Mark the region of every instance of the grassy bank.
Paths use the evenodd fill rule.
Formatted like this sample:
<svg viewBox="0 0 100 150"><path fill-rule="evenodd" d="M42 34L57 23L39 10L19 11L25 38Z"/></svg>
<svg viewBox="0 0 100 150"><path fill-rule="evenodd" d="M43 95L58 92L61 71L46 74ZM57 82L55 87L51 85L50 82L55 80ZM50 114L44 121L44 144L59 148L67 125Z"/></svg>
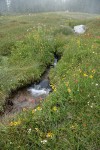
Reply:
<svg viewBox="0 0 100 150"><path fill-rule="evenodd" d="M0 96L1 108L4 103L6 95L7 97L11 91L32 81L39 79L41 75L49 64L53 62L54 57L53 53L55 52L62 56L56 67L51 69L49 77L50 77L51 86L52 86L54 90L37 108L32 110L24 109L22 113L14 118L14 119L4 123L5 124L0 123L0 145L1 149L6 150L17 149L24 150L54 150L99 150L100 147L99 142L99 98L99 57L100 35L100 18L98 17L91 18L91 16L80 14L83 18L83 19L79 17L79 14L67 14L59 13L55 14L49 13L51 14L37 14L38 20L36 16L37 22L32 18L36 25L32 31L27 33L19 42L15 40L13 45L8 49L9 53L4 54L1 48L0 59L1 63L0 70L0 78L3 80L0 80ZM83 23L87 25L87 32L83 35L77 35L73 34L71 29L74 25ZM16 40L17 36L18 35L13 34ZM22 16L23 19L27 16ZM84 22L84 20L87 16L87 18ZM37 26L38 22L40 24ZM5 48L5 45L2 47ZM34 16L32 15L30 18Z"/></svg>

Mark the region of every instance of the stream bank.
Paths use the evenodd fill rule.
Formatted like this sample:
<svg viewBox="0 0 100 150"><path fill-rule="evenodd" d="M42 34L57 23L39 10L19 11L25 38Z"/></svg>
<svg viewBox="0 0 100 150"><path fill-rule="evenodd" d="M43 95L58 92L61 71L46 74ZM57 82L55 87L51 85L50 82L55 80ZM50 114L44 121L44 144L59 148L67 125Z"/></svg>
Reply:
<svg viewBox="0 0 100 150"><path fill-rule="evenodd" d="M15 115L16 113L20 113L22 110L35 108L42 101L48 96L51 91L52 93L52 89L50 85L49 76L49 72L52 67L56 67L57 63L60 58L61 57L55 54L54 55L54 63L49 66L41 77L40 81L31 83L31 84L26 86L26 87L21 88L13 92L12 93L6 101L5 108L5 109L1 116L0 117L1 122L4 118L8 118Z"/></svg>

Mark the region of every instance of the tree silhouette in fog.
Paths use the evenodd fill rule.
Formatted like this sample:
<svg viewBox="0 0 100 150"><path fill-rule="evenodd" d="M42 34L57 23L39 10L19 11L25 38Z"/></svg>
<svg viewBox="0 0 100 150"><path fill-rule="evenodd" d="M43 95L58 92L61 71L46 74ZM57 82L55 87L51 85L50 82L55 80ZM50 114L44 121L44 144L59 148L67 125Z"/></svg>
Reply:
<svg viewBox="0 0 100 150"><path fill-rule="evenodd" d="M9 11L12 12L17 13L15 12L24 13L39 12L56 11L64 11L62 10L66 11L66 10L79 12L100 13L100 0L9 0L11 1ZM7 5L6 1L8 0L0 0L0 12L6 12L7 10Z"/></svg>

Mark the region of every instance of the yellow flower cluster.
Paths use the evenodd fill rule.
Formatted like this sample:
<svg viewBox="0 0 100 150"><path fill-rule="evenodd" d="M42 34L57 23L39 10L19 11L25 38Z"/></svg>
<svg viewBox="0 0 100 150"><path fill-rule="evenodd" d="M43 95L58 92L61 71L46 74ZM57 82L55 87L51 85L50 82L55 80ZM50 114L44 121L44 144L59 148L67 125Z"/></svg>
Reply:
<svg viewBox="0 0 100 150"><path fill-rule="evenodd" d="M89 76L85 73L83 75L84 77L88 77ZM91 78L92 80L93 76L94 75L90 75L89 78Z"/></svg>
<svg viewBox="0 0 100 150"><path fill-rule="evenodd" d="M39 105L37 108L32 110L32 114L33 114L37 111L41 111L42 109Z"/></svg>
<svg viewBox="0 0 100 150"><path fill-rule="evenodd" d="M13 122L10 123L10 126L17 126L21 124L21 123L20 119L19 121Z"/></svg>
<svg viewBox="0 0 100 150"><path fill-rule="evenodd" d="M82 75L85 77L89 76L85 73Z"/></svg>
<svg viewBox="0 0 100 150"><path fill-rule="evenodd" d="M94 68L91 72L92 74L88 75L89 74L83 73L84 78L85 77L88 77L92 79L93 78L93 74L92 76L93 73L94 75L96 71ZM79 69L79 72L82 73L82 71L83 70Z"/></svg>
<svg viewBox="0 0 100 150"><path fill-rule="evenodd" d="M68 87L67 88L68 93L71 93L71 90L69 86L69 82L67 82L64 84Z"/></svg>
<svg viewBox="0 0 100 150"><path fill-rule="evenodd" d="M56 87L52 84L50 85L54 92L55 90L56 92Z"/></svg>

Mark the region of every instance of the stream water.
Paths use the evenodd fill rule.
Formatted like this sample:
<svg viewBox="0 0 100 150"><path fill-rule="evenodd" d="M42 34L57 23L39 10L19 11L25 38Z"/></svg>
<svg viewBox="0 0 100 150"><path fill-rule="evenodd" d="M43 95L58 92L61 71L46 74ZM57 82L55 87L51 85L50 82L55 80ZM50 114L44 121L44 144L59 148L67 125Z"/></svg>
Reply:
<svg viewBox="0 0 100 150"><path fill-rule="evenodd" d="M57 63L58 59L56 58L55 57L53 65L48 69L46 71L42 77L41 76L41 81L38 83L34 83L29 86L28 86L17 91L12 94L7 101L7 103L6 108L4 113L0 118L1 121L3 119L1 118L12 116L16 113L18 113L24 109L35 108L40 102L41 101L45 99L48 94L52 91L52 88L50 86L48 75L51 67L55 67Z"/></svg>

